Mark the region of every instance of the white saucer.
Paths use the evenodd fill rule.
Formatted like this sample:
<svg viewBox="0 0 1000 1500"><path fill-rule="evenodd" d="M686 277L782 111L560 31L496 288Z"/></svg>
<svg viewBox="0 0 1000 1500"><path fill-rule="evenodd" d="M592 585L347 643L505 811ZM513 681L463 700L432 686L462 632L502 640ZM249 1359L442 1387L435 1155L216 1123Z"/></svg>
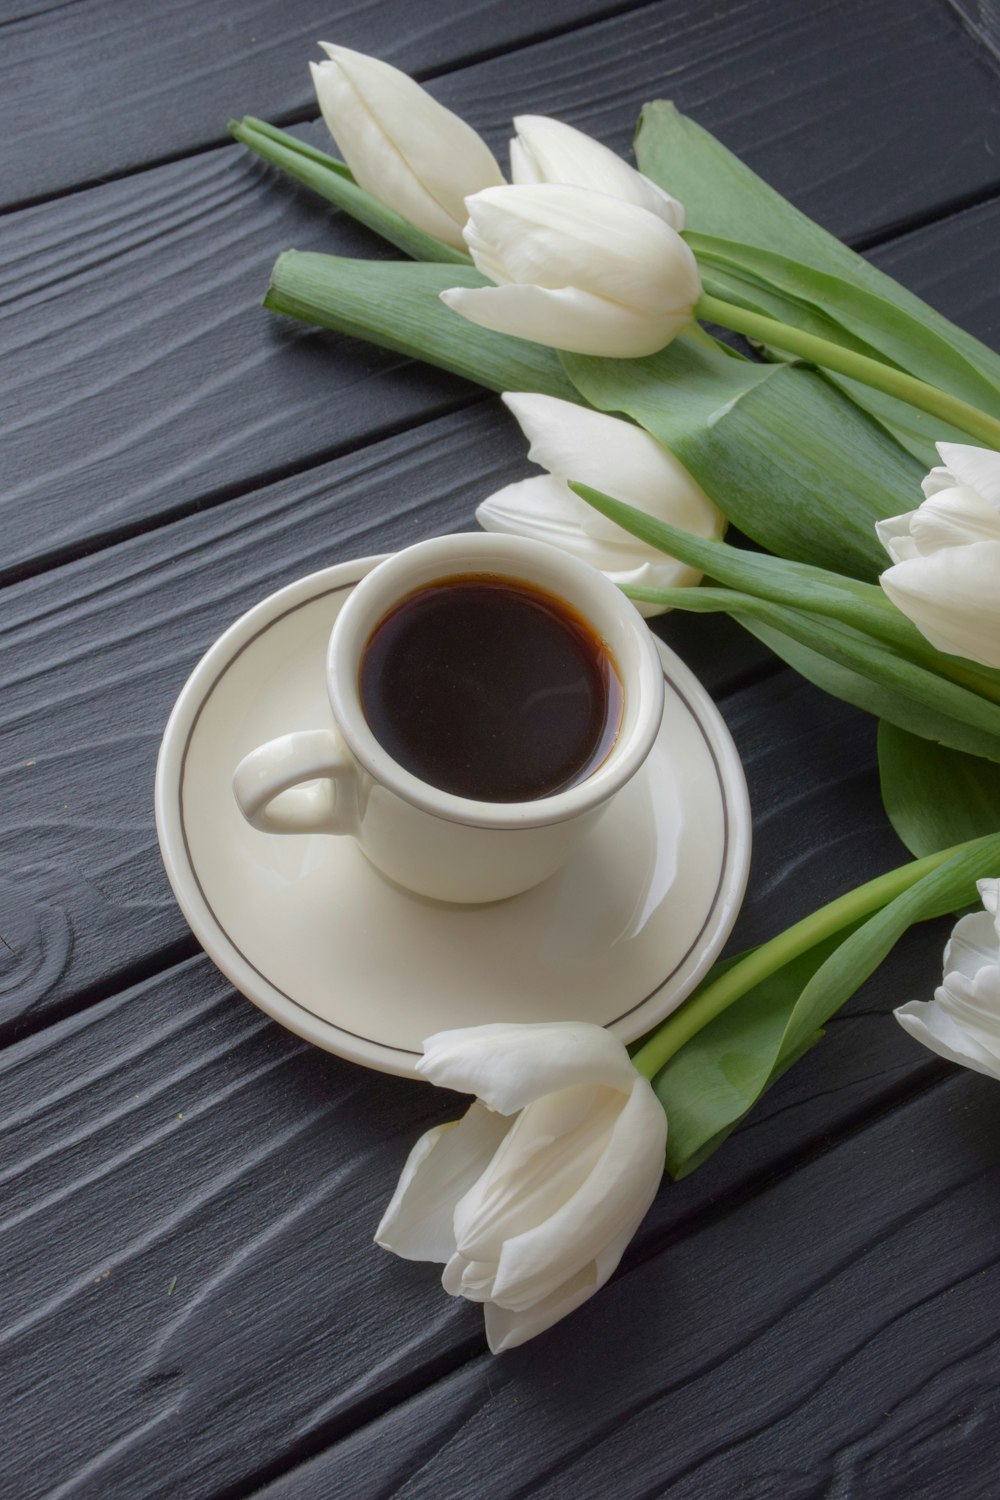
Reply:
<svg viewBox="0 0 1000 1500"><path fill-rule="evenodd" d="M323 664L330 629L350 589L381 559L345 563L303 579L264 600L235 623L206 654L186 684L169 719L159 756L155 802L161 852L177 901L206 952L243 994L292 1031L345 1058L391 1073L412 1075L424 1037L445 1028L504 1020L583 1019L605 1025L628 1043L646 1031L687 997L716 957L733 925L745 888L750 852L750 816L743 770L725 725L705 691L674 653L660 645L667 690L663 726L648 762L615 802L573 862L531 892L489 906L457 907L410 895L382 879L349 838L324 835L278 836L255 831L241 817L231 791L232 770L248 750L284 731L322 727L329 719Z"/></svg>

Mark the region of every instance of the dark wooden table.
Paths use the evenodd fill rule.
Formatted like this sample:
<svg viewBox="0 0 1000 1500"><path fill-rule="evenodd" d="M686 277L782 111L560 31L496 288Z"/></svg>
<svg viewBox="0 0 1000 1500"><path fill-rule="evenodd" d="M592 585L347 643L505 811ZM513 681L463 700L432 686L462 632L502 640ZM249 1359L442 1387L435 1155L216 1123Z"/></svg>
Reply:
<svg viewBox="0 0 1000 1500"><path fill-rule="evenodd" d="M371 236L227 143L226 116L252 112L284 124L314 117L306 63L322 36L400 63L502 148L514 112L558 114L625 152L642 102L671 96L800 206L988 342L1000 341L1000 25L995 0L548 0L326 3L9 0L0 36L4 301L0 769L0 1233L0 1493L5 1497L197 1497L613 1500L996 1496L999 1443L996 1348L1000 1313L1000 1096L994 1083L935 1061L888 1018L894 1003L931 993L947 923L916 932L723 1150L689 1180L665 1186L611 1285L548 1336L498 1360L486 1353L479 1310L443 1295L434 1270L373 1249L370 1235L416 1133L457 1112L453 1096L359 1069L298 1042L233 991L190 936L160 868L151 810L157 742L175 695L203 651L245 608L307 571L471 525L474 500L527 471L523 440L498 402L470 384L347 340L274 321L259 306L272 258L283 247L385 255ZM751 890L733 942L745 947L904 856L879 807L872 722L806 686L726 622L688 617L662 628L715 694L745 759L756 823Z"/></svg>

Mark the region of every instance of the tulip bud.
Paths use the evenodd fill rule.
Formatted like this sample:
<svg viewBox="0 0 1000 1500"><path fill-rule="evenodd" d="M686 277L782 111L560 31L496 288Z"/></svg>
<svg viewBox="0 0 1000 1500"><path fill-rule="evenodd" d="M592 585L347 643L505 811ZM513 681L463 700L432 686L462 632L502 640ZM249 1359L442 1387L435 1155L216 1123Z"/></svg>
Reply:
<svg viewBox="0 0 1000 1500"><path fill-rule="evenodd" d="M571 185L595 190L648 209L677 231L684 229L684 206L633 168L607 147L567 124L544 116L524 115L513 119L517 136L510 141L511 179L514 184L541 183Z"/></svg>
<svg viewBox="0 0 1000 1500"><path fill-rule="evenodd" d="M487 288L455 288L440 294L445 304L481 326L571 352L627 358L644 356L664 347L690 320L702 287L694 255L677 232L650 210L586 188L544 184L489 188L466 199L469 219L463 234L477 268L497 285Z"/></svg>
<svg viewBox="0 0 1000 1500"><path fill-rule="evenodd" d="M586 483L659 519L701 537L721 537L726 520L698 484L673 455L638 426L573 403L540 394L506 393L503 398L529 440L529 458L549 473L508 485L481 503L475 515L484 530L527 536L559 546L606 573L613 583L655 589L697 584L702 574L641 541L599 513L569 489L569 480ZM664 612L660 605L636 604L641 613L648 616Z"/></svg>
<svg viewBox="0 0 1000 1500"><path fill-rule="evenodd" d="M442 106L406 74L377 59L355 51L321 42L329 60L310 66L319 105L325 121L357 183L422 230L456 249L465 249L461 233L467 217L464 204L466 196L504 182L502 171L486 144L468 124Z"/></svg>
<svg viewBox="0 0 1000 1500"><path fill-rule="evenodd" d="M978 881L978 888L985 910L960 918L944 951L943 980L931 1002L911 1002L893 1012L906 1031L939 1055L983 1074L1000 1079L1000 879Z"/></svg>
<svg viewBox="0 0 1000 1500"><path fill-rule="evenodd" d="M547 1328L592 1296L609 1278L654 1198L664 1165L667 1120L648 1081L634 1069L623 1045L602 1028L584 1023L545 1023L532 1025L496 1024L444 1032L426 1040L418 1072L438 1085L481 1096L459 1122L429 1131L415 1145L375 1237L379 1244L405 1258L446 1262L442 1282L446 1292L484 1304L487 1339L493 1353L517 1346Z"/></svg>
<svg viewBox="0 0 1000 1500"><path fill-rule="evenodd" d="M880 582L886 594L936 648L989 667L1000 668L1000 453L960 444L940 443L936 446L944 464L932 470L923 481L925 500L918 509L877 523L877 534L896 564L881 575Z"/></svg>

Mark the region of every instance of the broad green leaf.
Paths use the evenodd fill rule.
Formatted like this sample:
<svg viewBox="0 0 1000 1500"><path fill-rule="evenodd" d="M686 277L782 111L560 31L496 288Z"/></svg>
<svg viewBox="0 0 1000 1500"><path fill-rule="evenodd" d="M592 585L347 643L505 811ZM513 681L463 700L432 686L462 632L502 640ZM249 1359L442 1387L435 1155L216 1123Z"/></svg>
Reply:
<svg viewBox="0 0 1000 1500"><path fill-rule="evenodd" d="M1000 831L1000 767L995 762L949 749L884 722L879 726L878 751L882 796L886 812L900 839L918 857L943 847Z"/></svg>
<svg viewBox="0 0 1000 1500"><path fill-rule="evenodd" d="M679 338L666 349L643 360L622 361L563 355L563 364L581 396L599 409L628 414L674 453L733 523L752 539L776 554L873 581L885 566L885 554L875 535L874 521L912 508L924 469L877 424L817 374L798 365L755 365L729 360L719 351Z"/></svg>
<svg viewBox="0 0 1000 1500"><path fill-rule="evenodd" d="M818 1032L875 970L910 925L961 909L976 898L976 881L1000 870L1000 834L979 840L956 853L874 914L810 949L747 992L688 1041L655 1077L654 1086L669 1118L668 1166L674 1176L683 1176L711 1154L769 1086L815 1041ZM703 993L714 980L714 971L699 989Z"/></svg>
<svg viewBox="0 0 1000 1500"><path fill-rule="evenodd" d="M626 589L630 597L647 598L690 612L725 612L734 618L809 681L836 697L912 732L974 755L1000 761L1000 706L897 655L890 647L829 619L817 619L801 611L732 590L698 587L655 590Z"/></svg>
<svg viewBox="0 0 1000 1500"><path fill-rule="evenodd" d="M426 261L471 264L468 256L425 233L358 185L345 164L292 135L253 117L246 117L240 121L229 121L229 129L233 137L266 160L349 214L415 259Z"/></svg>
<svg viewBox="0 0 1000 1500"><path fill-rule="evenodd" d="M479 328L443 305L438 292L452 286L484 286L485 280L472 266L376 262L287 250L276 262L264 304L268 309L356 337L450 370L493 390L538 392L579 402L554 350Z"/></svg>
<svg viewBox="0 0 1000 1500"><path fill-rule="evenodd" d="M634 145L640 170L685 204L687 227L693 232L737 241L792 258L888 302L930 333L943 339L986 378L1000 387L1000 356L876 268L790 204L712 136L667 101L656 101L643 108Z"/></svg>

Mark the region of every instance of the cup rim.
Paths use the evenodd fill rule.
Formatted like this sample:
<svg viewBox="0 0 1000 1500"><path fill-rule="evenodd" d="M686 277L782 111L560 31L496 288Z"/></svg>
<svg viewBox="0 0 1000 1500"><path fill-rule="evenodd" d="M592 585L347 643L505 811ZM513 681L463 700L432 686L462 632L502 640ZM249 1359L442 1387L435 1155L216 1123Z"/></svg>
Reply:
<svg viewBox="0 0 1000 1500"><path fill-rule="evenodd" d="M341 610L330 637L326 661L327 689L335 722L352 754L371 778L414 807L437 818L471 827L514 830L548 826L569 820L606 802L636 773L651 749L661 722L664 691L662 669L652 634L641 615L613 582L590 565L549 543L502 534L469 532L436 537L394 553L363 578ZM357 684L360 653L379 619L406 594L432 581L424 572L429 565L441 565L440 578L477 570L516 578L519 561L533 576L528 580L565 598L599 631L618 666L624 687L623 721L632 700L637 709L626 741L620 736L604 760L583 782L549 796L526 801L498 802L463 797L432 786L401 766L381 745L365 719Z"/></svg>

